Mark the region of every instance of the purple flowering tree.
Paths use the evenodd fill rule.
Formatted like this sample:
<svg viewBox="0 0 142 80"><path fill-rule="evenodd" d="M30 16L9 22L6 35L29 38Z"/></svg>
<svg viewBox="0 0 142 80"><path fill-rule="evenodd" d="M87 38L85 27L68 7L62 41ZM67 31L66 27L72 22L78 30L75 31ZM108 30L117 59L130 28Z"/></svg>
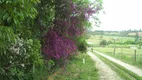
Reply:
<svg viewBox="0 0 142 80"><path fill-rule="evenodd" d="M65 59L69 57L70 55L76 53L74 52L78 50L77 47L76 38L83 35L86 29L86 23L89 23L88 18L89 20L89 17L96 13L99 9L100 11L100 6L94 6L90 4L88 0L84 1L76 0L77 1L69 0L55 0L54 4L55 6L55 15L54 24L44 36L44 43L42 47L42 50L45 55L49 57L48 58L56 59L57 60L61 58L65 58Z"/></svg>

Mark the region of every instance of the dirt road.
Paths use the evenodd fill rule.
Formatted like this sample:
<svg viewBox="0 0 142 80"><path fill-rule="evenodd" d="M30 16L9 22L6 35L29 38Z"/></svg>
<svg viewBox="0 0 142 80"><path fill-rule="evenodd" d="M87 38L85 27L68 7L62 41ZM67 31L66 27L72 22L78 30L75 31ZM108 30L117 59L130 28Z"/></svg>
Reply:
<svg viewBox="0 0 142 80"><path fill-rule="evenodd" d="M96 53L114 62L122 66L128 70L136 74L141 77L142 77L142 70L132 65L128 64L116 59L106 55L100 52L96 51L93 51Z"/></svg>
<svg viewBox="0 0 142 80"><path fill-rule="evenodd" d="M106 64L96 56L91 52L89 51L86 53L96 62L96 66L98 70L100 76L100 80L124 80L120 78L116 73L117 72L115 72Z"/></svg>

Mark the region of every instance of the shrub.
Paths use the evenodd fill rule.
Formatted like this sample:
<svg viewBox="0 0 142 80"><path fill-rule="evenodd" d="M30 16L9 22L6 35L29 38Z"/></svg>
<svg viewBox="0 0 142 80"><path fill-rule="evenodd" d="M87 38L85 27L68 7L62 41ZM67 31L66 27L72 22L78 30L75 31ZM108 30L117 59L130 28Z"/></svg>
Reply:
<svg viewBox="0 0 142 80"><path fill-rule="evenodd" d="M25 79L23 80L31 79L29 80L33 79L33 74L36 68L37 67L43 64L42 56L40 54L40 41L35 39L31 39L25 40L19 38L14 34L12 29L10 28L0 27L0 32L2 32L0 36L0 44L2 44L2 46L0 46L0 77L3 80L18 80ZM6 36L1 36L4 35Z"/></svg>
<svg viewBox="0 0 142 80"><path fill-rule="evenodd" d="M105 40L101 40L100 42L100 46L106 46L107 45L107 41Z"/></svg>
<svg viewBox="0 0 142 80"><path fill-rule="evenodd" d="M128 40L123 43L125 44L135 44L135 41Z"/></svg>
<svg viewBox="0 0 142 80"><path fill-rule="evenodd" d="M108 41L107 44L113 44L113 42L112 41Z"/></svg>
<svg viewBox="0 0 142 80"><path fill-rule="evenodd" d="M77 47L80 52L84 52L84 54L87 50L87 43L85 39L86 38L80 37L78 37L76 41Z"/></svg>

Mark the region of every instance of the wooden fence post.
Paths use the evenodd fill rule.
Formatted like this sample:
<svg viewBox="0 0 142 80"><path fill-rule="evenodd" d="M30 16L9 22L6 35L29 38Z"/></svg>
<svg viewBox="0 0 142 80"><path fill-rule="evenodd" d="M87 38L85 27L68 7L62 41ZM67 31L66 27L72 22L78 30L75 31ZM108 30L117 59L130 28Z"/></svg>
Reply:
<svg viewBox="0 0 142 80"><path fill-rule="evenodd" d="M114 41L114 56L115 54L115 39Z"/></svg>
<svg viewBox="0 0 142 80"><path fill-rule="evenodd" d="M134 61L136 61L136 50L134 50Z"/></svg>

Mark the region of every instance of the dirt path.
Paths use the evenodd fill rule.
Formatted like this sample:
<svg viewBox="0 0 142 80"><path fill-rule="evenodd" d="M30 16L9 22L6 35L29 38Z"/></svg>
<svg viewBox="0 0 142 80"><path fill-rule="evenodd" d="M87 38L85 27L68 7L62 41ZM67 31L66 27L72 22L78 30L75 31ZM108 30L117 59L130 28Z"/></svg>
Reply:
<svg viewBox="0 0 142 80"><path fill-rule="evenodd" d="M128 64L116 59L106 55L97 51L93 51L96 53L114 62L122 66L128 70L136 74L141 77L142 77L142 70L136 67L129 64Z"/></svg>
<svg viewBox="0 0 142 80"><path fill-rule="evenodd" d="M115 72L107 65L101 60L91 52L87 52L88 55L96 62L96 66L98 70L100 76L100 80L123 80L115 73L117 72Z"/></svg>

